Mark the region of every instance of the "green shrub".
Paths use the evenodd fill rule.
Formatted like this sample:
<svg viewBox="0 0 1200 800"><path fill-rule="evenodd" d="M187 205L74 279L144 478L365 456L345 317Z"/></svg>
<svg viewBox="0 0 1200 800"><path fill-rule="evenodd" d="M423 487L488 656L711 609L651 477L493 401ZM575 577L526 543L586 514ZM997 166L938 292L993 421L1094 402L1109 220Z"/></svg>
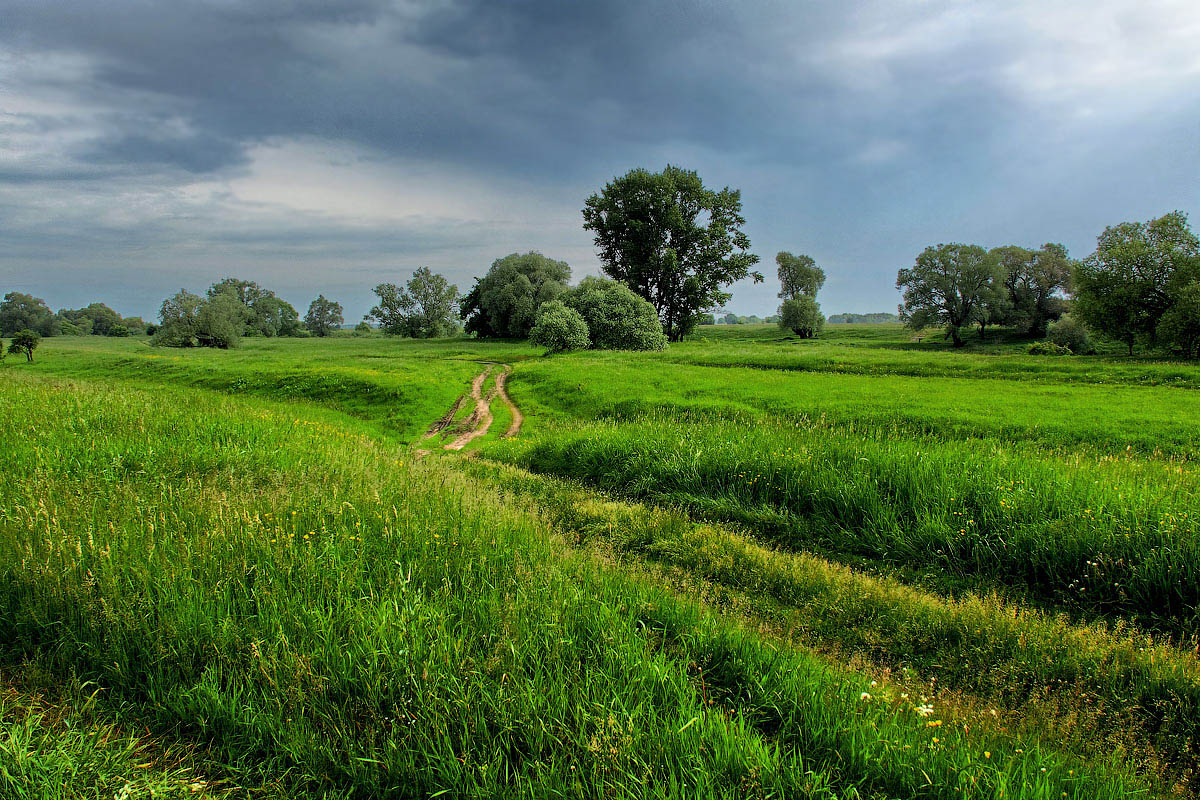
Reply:
<svg viewBox="0 0 1200 800"><path fill-rule="evenodd" d="M598 349L629 350L663 350L668 341L653 305L637 295L624 284L611 280L587 277L577 286L561 295L560 301L580 314L587 326L592 347Z"/></svg>
<svg viewBox="0 0 1200 800"><path fill-rule="evenodd" d="M825 319L821 313L819 305L814 298L807 295L801 295L795 298L784 301L781 307L778 324L781 329L791 331L802 338L816 338L824 327Z"/></svg>
<svg viewBox="0 0 1200 800"><path fill-rule="evenodd" d="M1072 351L1067 347L1048 341L1032 343L1027 352L1032 355L1071 355Z"/></svg>
<svg viewBox="0 0 1200 800"><path fill-rule="evenodd" d="M541 304L536 321L530 333L530 339L533 343L546 347L552 352L586 349L591 345L587 323L577 311L556 300Z"/></svg>
<svg viewBox="0 0 1200 800"><path fill-rule="evenodd" d="M130 336L130 332L128 328L121 324L117 324L109 328L107 335L111 337L126 337Z"/></svg>
<svg viewBox="0 0 1200 800"><path fill-rule="evenodd" d="M1089 354L1094 352L1087 327L1080 321L1069 315L1065 315L1058 320L1050 323L1047 330L1047 338L1049 342L1061 347L1069 349L1074 355Z"/></svg>

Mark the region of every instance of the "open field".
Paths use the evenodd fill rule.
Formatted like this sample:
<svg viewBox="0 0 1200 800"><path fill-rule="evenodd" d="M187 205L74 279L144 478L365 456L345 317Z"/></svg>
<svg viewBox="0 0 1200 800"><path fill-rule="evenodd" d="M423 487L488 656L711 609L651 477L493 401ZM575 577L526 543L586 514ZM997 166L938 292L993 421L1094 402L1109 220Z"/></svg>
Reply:
<svg viewBox="0 0 1200 800"><path fill-rule="evenodd" d="M1002 337L958 352L886 326L834 326L818 341L787 340L774 327L718 326L659 354L581 352L547 358L526 344L338 337L328 340L245 340L238 351L152 349L143 340L49 339L31 364L2 365L0 533L0 796L377 797L381 796L1094 798L1195 796L1200 785L1200 475L1200 367L1121 357L1033 357ZM485 372L478 394L492 421L484 428L470 387ZM513 409L495 387L503 372ZM457 453L443 448L477 431Z"/></svg>

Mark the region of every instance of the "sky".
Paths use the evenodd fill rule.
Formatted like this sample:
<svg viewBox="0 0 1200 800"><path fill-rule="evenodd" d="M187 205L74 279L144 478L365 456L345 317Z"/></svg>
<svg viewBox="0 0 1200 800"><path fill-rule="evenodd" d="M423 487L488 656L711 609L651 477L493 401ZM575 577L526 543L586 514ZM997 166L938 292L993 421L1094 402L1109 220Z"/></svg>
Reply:
<svg viewBox="0 0 1200 800"><path fill-rule="evenodd" d="M496 257L533 249L570 263L576 280L601 268L580 213L586 197L634 167L695 169L708 187L740 189L747 231L766 281L736 283L728 310L766 315L777 308L774 255L782 250L812 255L829 276L819 299L826 313L896 310L895 274L928 245L956 240L984 245L1064 243L1075 257L1087 256L1104 226L1181 210L1200 220L1200 4L1192 0L771 1L547 0L424 2L413 0L208 0L0 0L0 291L30 291L57 309L104 301L125 315L155 316L161 299L183 287L198 292L227 275L258 281L304 311L318 292L343 303L350 324L370 308L378 282L403 283L422 265L444 274L465 291Z"/></svg>

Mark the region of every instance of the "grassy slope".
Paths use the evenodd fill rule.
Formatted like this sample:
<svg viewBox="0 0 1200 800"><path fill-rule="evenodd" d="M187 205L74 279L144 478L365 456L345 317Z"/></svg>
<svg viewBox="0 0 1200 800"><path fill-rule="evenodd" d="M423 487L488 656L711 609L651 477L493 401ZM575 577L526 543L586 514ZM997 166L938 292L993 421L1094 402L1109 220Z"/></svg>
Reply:
<svg viewBox="0 0 1200 800"><path fill-rule="evenodd" d="M600 796L652 793L664 796L841 795L852 787L866 796L959 797L1124 797L1134 786L1127 778L995 731L929 723L899 694L714 616L648 581L562 550L545 524L439 464L400 464L391 450L302 414L188 391L149 393L15 377L5 386L5 413L3 470L34 478L4 485L1 627L11 633L0 654L7 665L102 686L102 699L162 732L207 742L232 776L259 782L282 774L295 789L337 796L425 793Z"/></svg>
<svg viewBox="0 0 1200 800"><path fill-rule="evenodd" d="M739 713L760 721L746 730L768 749L784 746L782 756L768 761L740 759L732 769L772 777L762 783L782 787L783 772L801 771L787 747L795 747L798 740L782 735L777 722L763 728L763 698L754 699L751 686L776 673L759 667L735 669L733 684L729 684L727 649L713 645L714 638L698 650L675 651L674 621L664 628L672 632L671 636L663 634L662 609L682 602L699 626L726 633L754 629L828 653L838 661L864 658L881 682L883 690L865 686L865 680L834 669L829 680L843 688L851 718L859 712L861 690L873 694L872 707L882 694L894 719L906 719L908 727L901 726L898 742L909 741L903 732L914 727L911 709L900 696L906 687L886 680L887 669L901 669L906 681L913 681L932 697L947 725L953 726L958 718L972 733L967 736L977 746L981 735L999 738L1000 745L987 744L991 757L976 762L995 767L999 762L993 760L1002 747L1031 752L1031 742L1011 743L1010 734L1037 738L1038 732L1052 736L1048 749L1104 761L1103 752L1114 753L1117 759L1156 772L1178 776L1186 773L1196 756L1191 750L1194 717L1185 710L1196 704L1195 656L1149 641L1137 633L1088 628L988 599L964 598L949 602L898 584L834 566L817 558L766 550L736 532L697 524L677 512L639 510L600 500L598 505L588 501L588 492L575 488L565 496L558 489L547 490L541 480L515 472L476 474L464 484L454 462L439 458L438 463L421 468L412 482L402 477L411 467L397 467L395 462L408 459L385 444L395 433L419 430L442 413L478 367L472 364L461 374L440 364L418 370L411 361L440 359L443 356L452 360L504 360L513 363L528 355L518 347L458 343L396 343L382 340L336 342L250 342L251 348L233 354L183 353L185 366L166 371L145 368L145 359L121 352L137 343L98 342L97 340L51 341L50 347L61 347L56 363L45 357L35 369L70 373L86 371L97 377L111 376L123 382L158 387L206 385L228 393L278 394L270 383L256 384L245 379L257 373L265 360L277 373L321 381L327 378L327 369L371 365L368 382L394 381L412 399L406 406L372 401L357 409L349 401L360 393L353 386L301 403L206 407L204 415L233 413L245 417L249 428L212 434L209 443L220 443L215 449L203 446L204 436L148 455L127 441L116 442L106 451L107 459L77 461L66 441L87 437L89 432L115 422L89 417L82 406L67 416L69 438L45 422L45 445L58 438L58 446L50 448L51 456L76 469L55 479L62 494L90 492L91 496L109 497L113 485L123 486L131 477L162 472L166 482L190 486L196 475L222 475L232 482L235 476L243 478L215 495L210 487L188 501L195 514L206 519L214 513L214 505L226 504L233 498L235 508L260 495L272 493L273 508L304 507L310 495L346 491L348 496L355 481L378 488L367 503L384 501L420 492L429 482L441 487L431 492L437 499L446 493L466 496L471 504L488 506L479 523L491 531L491 544L535 553L522 567L539 575L566 569L569 576L563 584L536 597L546 607L522 605L518 602L527 590L513 576L519 572L500 570L486 583L471 584L467 590L484 595L495 586L517 587L515 594L487 607L505 619L513 613L523 621L541 612L540 625L557 632L568 618L575 618L575 606L564 604L564 584L582 592L584 605L599 602L630 610L638 602L645 603L634 615L635 626L648 625L655 646L650 650L683 660L678 663L693 694L699 689L700 709L719 710L737 720ZM561 398L571 399L568 391L560 397L548 391L543 396L533 374L540 370L542 380L555 378L555 370L582 374L585 366L592 368L589 384L604 387L612 399L620 399L625 386L636 386L640 379L649 389L644 393L669 408L680 402L669 383L655 378L662 371L665 356L632 361L640 365L627 371L627 377L612 380L603 370L617 367L617 359L604 366L605 358L592 353L518 364L510 390L525 411L532 411L523 441L549 443L558 433L549 419L570 420L575 413L585 417L604 403L604 394L593 392L573 407ZM360 771L346 772L343 766L321 766L322 759L337 761L323 737L330 725L336 728L336 708L324 704L320 709L327 717L317 726L320 734L304 733L316 750L287 746L283 755L260 744L254 757L245 756L246 718L226 709L220 711L230 715L224 724L199 730L183 729L188 736L210 741L215 736L225 749L222 758L240 781L253 783L251 772L268 781L292 764L291 775L303 781L333 781L337 793L363 791L365 786L380 787L370 765L375 762L361 762ZM831 745L804 740L802 751L807 759L804 769L812 768L814 757L822 765L810 779L811 789L823 780L841 791L850 784L861 782L867 794L882 792L890 794L920 794L932 790L893 780L911 766L893 764L880 773L879 769L852 765L870 749L867 738ZM247 468L245 463L224 470L201 461L187 461L211 450L215 454L278 450L278 457L327 459L330 464L342 464L346 454L363 448L382 454L391 465L382 473L379 469L359 469L356 479L339 481L307 477L298 482L292 480L293 466L280 463L263 471ZM159 726L163 734L177 735L187 714L172 705L168 694L148 699L141 688L120 687L113 695L116 705ZM718 404L705 412L720 419L725 428L712 442L720 448L733 448L751 459L757 454L752 442L738 451L736 447L746 439L746 431L780 415L765 405L741 407L732 413ZM533 758L523 745L515 755L508 753L498 761L517 770L513 774L542 776L537 786L570 793L574 785L546 775L554 769L548 760L540 763L535 752ZM637 740L632 750L650 761L641 763L642 769L665 769L655 759L684 759L693 772L713 776L714 762L683 751L646 750L640 734L630 737L618 730L620 742ZM884 327L849 344L823 343L821 347L854 347L863 362L856 369L863 372L878 372L872 365L878 351L903 345ZM568 535L568 541L580 541L585 536L605 543L598 555L609 561L614 552L622 568L594 573L592 557L568 557L564 563L557 535ZM971 748L966 743L938 736L941 730L926 729L920 747L934 754L931 763L919 767L934 775L970 777L973 767L958 775L937 751L944 743L961 748L964 753ZM1162 483L1162 471L1172 465L1134 455L1124 459L1122 479L1144 469L1143 483L1150 486ZM159 405L173 403L194 410L197 393L167 389L145 412L124 411L125 415L144 419L152 412L166 413ZM39 648L32 659L38 675L43 668L49 674L67 669L76 672L86 659L48 654ZM745 372L745 377L722 385L721 393L732 392L739 382L770 374L763 371L682 367L691 371L686 379L720 382L717 372ZM738 348L762 356L762 348L777 346L753 341L708 343L709 356L736 358ZM535 783L437 783L461 791L470 786L485 793L498 791L503 785L505 793L534 791ZM240 541L260 523L248 527L244 518L217 516L214 530L230 529L224 535L230 541ZM1034 429L1026 443L1035 449L1058 452L1063 457L1090 446L1086 436L1076 436L1082 446L1039 441ZM632 771L604 772L610 784L598 784L595 772L573 777L584 777L581 786L594 791L600 785L629 788ZM355 580L347 579L347 590L357 589L362 597L381 600L391 596L381 586L367 581L351 569ZM813 718L815 711L781 701L778 695L768 700L771 718L802 711L806 720ZM177 640L179 630L161 631L161 622L139 631L139 637L157 640L159 648ZM899 424L881 438L893 447L918 441L918 433ZM693 596L727 609L720 619L701 612L676 597ZM216 557L212 551L197 554L179 568L195 581L194 573ZM241 697L253 697L265 704L273 701L268 695L254 694L261 686L247 688L225 676L219 684L223 693L229 685L245 692ZM1025 796L1059 796L1057 787L1031 785L1016 792ZM443 638L471 638L474 629L464 626L438 629ZM345 643L359 628L343 626L324 635L329 640ZM513 538L511 533L500 533L514 516L523 530L532 523L532 534ZM1011 780L1026 767L1009 761L999 769L1004 775L986 780ZM662 459L650 458L645 463L647 483L658 480ZM453 704L430 712L424 722L436 725L454 711ZM318 651L323 643L304 636L294 649L297 653ZM686 418L666 421L683 426L677 430L691 436L707 425L695 425ZM553 525L554 533L543 523L528 521L529 501ZM838 428L843 436L853 436L854 419L825 425L826 429ZM765 640L759 635L737 634L745 647L761 647ZM740 649L736 651L735 662L760 665L759 657ZM491 727L470 742L494 744L497 728ZM352 414L367 425L321 409L312 400ZM687 349L699 344L673 348L665 357L669 361L687 358ZM265 429L288 420L288 432L275 432L280 441L264 435ZM584 444L590 438L606 438L601 428L581 427ZM338 445L335 452L303 438L309 433ZM157 509L180 505L179 496L148 503ZM562 634L517 627L523 638ZM1000 724L990 724L986 704L1001 708ZM998 783L976 788L980 796L997 796ZM920 433L920 442L940 442L947 434ZM961 439L973 439L970 416L962 424ZM66 395L96 391L96 386L59 390ZM735 751L745 754L747 740L735 737ZM361 433L385 434L383 441L368 442ZM707 716L687 728L695 731L710 725ZM813 691L818 684L792 684L798 692ZM601 625L622 628L618 617L605 618ZM382 415L388 407L405 420L397 422ZM359 667L355 679L369 680L369 668ZM98 474L109 482L97 486L85 483ZM296 570L291 564L272 556L271 568L288 563L288 570ZM118 505L100 510L108 519L117 513ZM3 519L5 532L13 531L13 515ZM331 531L347 526L336 519L325 527ZM623 697L629 690L626 684L612 682L610 689L620 688ZM364 717L354 724L371 728L373 717ZM730 408L744 399L754 400L754 393L730 400ZM645 572L641 565L661 565L666 570ZM979 497L986 498L995 488L981 485ZM496 500L498 490L512 496L512 502ZM947 683L955 692L966 692L968 695L949 696L944 693ZM300 728L284 725L283 740ZM1020 779L1010 784L1004 796L1013 796ZM1095 767L1077 768L1076 774L1095 774ZM427 758L437 761L439 751L424 749ZM991 355L965 354L969 358L999 360ZM787 383L781 385L777 398L787 399ZM234 630L241 625L241 616L229 617ZM852 396L847 396L843 408L853 411ZM170 470L172 456L185 463ZM563 679L561 674L549 677L551 686ZM983 702L978 720L971 709ZM642 415L638 409L631 414L635 425ZM136 559L124 558L125 566L137 566ZM147 499L145 487L136 490L139 498ZM299 592L298 584L287 583L288 591ZM219 671L219 675L232 676L232 667ZM578 760L565 760L583 773ZM595 721L591 712L575 718ZM832 724L846 725L846 717L838 717ZM1063 429L1070 432L1070 418L1064 418ZM739 469L738 464L725 464L721 469ZM341 614L342 605L325 603ZM575 436L575 422L564 433ZM827 672L830 669L819 662L809 662ZM649 588L655 584L672 587L667 590ZM570 638L574 649L584 639ZM319 584L318 573L309 573L311 580ZM989 372L988 380L1006 380ZM217 703L216 696L206 696L205 702ZM1140 384L1140 378L1117 381ZM493 412L500 412L502 404L493 403ZM31 464L26 453L19 465ZM244 666L244 654L233 659ZM452 681L440 672L436 680ZM573 687L562 692L575 698ZM521 488L532 480L537 488ZM397 544L387 539L388 552ZM274 725L266 713L263 724ZM460 615L470 606L463 600ZM750 332L760 339L766 331ZM1103 402L1101 389L1093 397ZM546 541L554 557L546 556ZM310 542L320 534L314 527ZM612 674L603 673L605 680L613 681ZM26 508L35 507L30 495ZM935 354L938 358L963 354ZM979 436L994 436L981 429ZM891 728L879 735L892 736ZM376 505L386 517L386 507ZM83 422L68 422L78 416ZM382 360L387 368L376 368ZM267 569L257 561L256 569ZM679 721L686 726L691 717ZM871 717L870 725L881 724ZM792 670L793 662L782 665ZM826 688L816 688L817 692L828 692ZM380 497L378 487L386 488Z"/></svg>
<svg viewBox="0 0 1200 800"><path fill-rule="evenodd" d="M889 326L867 326L853 342L864 375L681 365L663 370L661 357L586 353L522 363L512 381L520 403L541 412L543 433L487 449L488 454L542 472L570 476L628 496L682 505L706 517L751 525L761 536L785 546L925 572L926 584L947 590L983 586L1094 613L1136 613L1175 633L1195 634L1200 585L1200 479L1189 456L1200 447L1200 395L1192 389L1158 386L1021 383L1003 369L976 378L922 378L870 373L873 360L898 345ZM705 345L714 360L733 356L771 331L727 332ZM786 346L826 357L843 344L792 342ZM997 356L939 351L932 356L987 364ZM1101 358L1107 369L1140 370L1140 363ZM667 352L670 359L702 345L689 344Z"/></svg>

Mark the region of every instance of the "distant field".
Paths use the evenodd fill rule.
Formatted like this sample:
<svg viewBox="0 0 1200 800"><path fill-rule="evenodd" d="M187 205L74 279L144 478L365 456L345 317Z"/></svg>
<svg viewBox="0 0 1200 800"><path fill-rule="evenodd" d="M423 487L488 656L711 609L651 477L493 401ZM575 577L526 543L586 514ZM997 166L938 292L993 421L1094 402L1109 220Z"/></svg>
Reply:
<svg viewBox="0 0 1200 800"><path fill-rule="evenodd" d="M661 354L583 353L547 357L525 344L352 338L246 341L235 351L153 349L143 339L47 338L33 363L4 362L0 403L0 797L378 797L382 796L1102 798L1196 796L1200 761L1200 367L1117 356L1034 357L1002 333L958 352L893 325L838 325L814 342L786 338L773 326L712 326ZM443 447L476 428L461 454ZM493 421L483 431L472 386L476 394ZM509 406L495 382L506 369Z"/></svg>

